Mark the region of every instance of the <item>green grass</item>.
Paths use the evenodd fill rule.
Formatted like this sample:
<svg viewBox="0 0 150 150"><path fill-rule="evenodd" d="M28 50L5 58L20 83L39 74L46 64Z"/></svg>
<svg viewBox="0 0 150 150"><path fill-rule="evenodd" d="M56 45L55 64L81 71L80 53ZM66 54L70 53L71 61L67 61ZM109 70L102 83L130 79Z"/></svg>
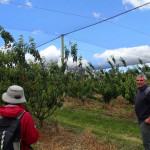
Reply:
<svg viewBox="0 0 150 150"><path fill-rule="evenodd" d="M100 109L94 109L96 110L92 109L90 109L87 111L99 114L104 114L104 110Z"/></svg>
<svg viewBox="0 0 150 150"><path fill-rule="evenodd" d="M103 140L107 138L109 142L117 147L117 150L143 150L140 131L137 122L135 122L135 120L120 118L107 116L103 114L99 114L89 111L82 110L68 109L64 106L63 108L56 111L53 116L52 116L47 120L51 121L55 121L57 119L59 123L63 126L67 127L73 132L80 132L89 129L95 134L99 137L99 140Z"/></svg>
<svg viewBox="0 0 150 150"><path fill-rule="evenodd" d="M121 106L121 108L122 108L127 112L131 111L131 109L134 109L134 106L129 106L131 107L127 106Z"/></svg>

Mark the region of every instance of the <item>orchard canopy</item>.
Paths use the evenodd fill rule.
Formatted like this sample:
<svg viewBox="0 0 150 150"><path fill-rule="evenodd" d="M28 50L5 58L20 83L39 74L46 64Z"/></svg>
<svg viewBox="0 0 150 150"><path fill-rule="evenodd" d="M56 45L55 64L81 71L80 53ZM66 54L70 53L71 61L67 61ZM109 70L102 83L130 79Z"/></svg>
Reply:
<svg viewBox="0 0 150 150"><path fill-rule="evenodd" d="M42 126L44 120L53 114L55 110L62 106L66 96L78 98L84 103L84 99L95 99L100 100L94 96L99 93L102 97L103 101L107 104L118 96L121 95L127 100L134 105L134 98L137 90L136 83L136 75L140 72L144 72L147 76L149 80L150 76L150 67L142 62L139 58L140 65L138 65L132 69L129 69L125 62L123 58L120 59L127 71L120 71L119 66L116 62L115 58L112 56L111 60L107 60L111 67L109 70L98 68L100 69L96 69L90 62L86 68L82 68L82 56L77 57L77 43L74 44L70 43L70 47L68 49L65 45L65 54L64 58L61 58L61 65L56 61L46 64L45 59L41 57L38 51L35 46L34 39L30 38L28 43L23 42L23 36L21 36L16 43L10 33L4 30L4 28L0 27L0 33L1 37L4 41L5 45L3 48L0 48L0 95L5 92L9 86L14 85L19 85L24 88L25 94L27 101L26 105L31 112L35 117L39 119L41 126ZM71 55L78 69L73 70L69 70L67 63L69 55ZM34 58L31 62L26 60L26 54L30 54ZM1 96L0 98L0 103L2 104Z"/></svg>

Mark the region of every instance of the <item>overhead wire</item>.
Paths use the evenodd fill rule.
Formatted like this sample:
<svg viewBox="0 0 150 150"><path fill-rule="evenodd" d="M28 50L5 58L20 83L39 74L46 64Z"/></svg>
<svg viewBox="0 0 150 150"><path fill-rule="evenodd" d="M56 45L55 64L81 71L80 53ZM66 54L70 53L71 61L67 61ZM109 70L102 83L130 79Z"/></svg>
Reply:
<svg viewBox="0 0 150 150"><path fill-rule="evenodd" d="M63 35L67 35L81 30L88 28L92 26L94 26L101 23L109 20L117 17L132 11L144 6L148 5L149 3L150 5L150 2L149 2L147 3L146 3L137 7L135 7L131 9L118 14L103 20L90 25L83 27L79 29L77 29L73 31L69 32Z"/></svg>
<svg viewBox="0 0 150 150"><path fill-rule="evenodd" d="M125 28L144 35L148 36L150 35L144 34L140 32L124 26L120 25L117 24L109 21L108 20L112 19L124 14L132 11L139 8L147 5L150 4L150 2L149 2L147 3L146 3L137 7L134 7L134 8L118 14L108 18L95 23L75 30L64 34L62 35L67 35L73 33L87 28L101 23L107 21L109 23ZM85 16L77 14L70 13L66 12L60 11L49 9L38 7L33 6L29 6L24 4L12 2L8 2L11 4L23 6L29 7L37 9L39 9L47 11L55 12L64 14L69 15L80 17L91 19L95 19L95 18L87 16ZM42 44L37 46L36 48L40 47L53 41L61 37L62 36L59 36L55 38ZM137 57L139 56L132 54L130 54L130 55L138 56ZM149 59L146 57L141 57L144 58ZM105 47L100 47L103 48ZM17 28L16 30L18 30ZM28 32L30 32L29 30Z"/></svg>
<svg viewBox="0 0 150 150"><path fill-rule="evenodd" d="M142 56L138 57L140 56L132 53L122 52L120 53L122 53L130 55L135 56L138 58L148 59L149 61L150 57L144 56ZM87 50L89 51L85 50L82 49L82 51L85 51L86 53L89 52L93 52L93 50ZM109 48L104 47L100 46L96 46L98 47L109 50ZM96 50L95 49L95 53L98 53L100 51ZM78 40L78 41L84 43L88 44L89 43L83 42ZM68 39L70 40L69 37ZM91 45L91 44L90 43L90 45ZM95 46L95 45L94 44L94 46ZM81 49L80 50L81 52ZM77 40L76 40L76 41L77 41Z"/></svg>
<svg viewBox="0 0 150 150"><path fill-rule="evenodd" d="M42 10L46 11L57 12L55 13L60 13L64 14L69 15L80 17L91 19L92 19L96 20L95 19L94 17L85 16L77 14L65 12L64 11L60 11L56 10L43 8L34 6L30 6L26 4L17 3L13 2L7 2L10 4L18 5L28 7ZM117 24L113 22L108 21L109 17L108 19L105 19L101 21L96 23L96 24L106 21L109 23L113 24L120 27L124 28L128 30L130 30L134 32L136 32L143 35L148 36L150 37L150 35L146 34L130 28L128 27L126 27L122 25ZM146 3L140 6L134 8L128 11L131 11L138 8L142 7L150 3L149 1L148 3ZM75 31L69 32L63 35L67 35L73 32L76 32L76 29ZM51 42L51 40L48 42L43 43L43 44L47 44L47 43ZM42 46L42 44L40 45L37 47ZM33 32L31 31L27 30L29 31L27 32ZM46 34L50 34L48 33L43 33ZM58 36L59 39L61 36ZM54 37L54 40L52 39L53 42L55 39ZM101 19L96 19L98 20L99 20ZM115 17L117 16L112 16ZM24 31L26 30L21 30ZM95 25L94 23L93 25ZM92 26L91 24L90 26ZM110 18L111 20L111 17Z"/></svg>
<svg viewBox="0 0 150 150"><path fill-rule="evenodd" d="M35 34L32 32L34 31L19 29L6 27L4 26L5 29L14 30L27 32ZM43 32L45 33L37 33L39 34L48 35L57 36L56 39L60 38L62 36L58 36L54 34L47 33ZM87 43L88 42L84 42L80 40L67 37L70 41L72 40L79 41L80 42L89 44L89 42ZM150 35L142 33L143 32L138 32L137 30L133 30L135 32L136 32L143 35L150 37ZM100 45L94 44L95 46L105 49L109 49ZM110 22L111 21L107 21L107 22L118 26L118 24ZM129 30L132 30L131 28L126 28L128 27L120 26L123 27ZM44 42L46 43L41 44L41 46L44 44L46 44L50 42L52 41L50 41L48 42ZM51 40L54 41L55 39L55 38ZM91 42L90 45L93 45ZM40 45L38 46L39 48L40 46Z"/></svg>
<svg viewBox="0 0 150 150"><path fill-rule="evenodd" d="M84 18L93 19L95 19L93 17L85 16L77 14L67 12L61 11L50 9L43 8L34 6L29 6L26 4L17 3L13 2L7 2L10 4L18 5L28 7L42 10L47 11L59 13L69 15L80 17Z"/></svg>
<svg viewBox="0 0 150 150"><path fill-rule="evenodd" d="M122 15L130 12L137 9L147 5L150 4L150 2L146 3L142 5L135 7L131 9L118 14L108 18L101 21L99 21L93 24L80 28L70 32L63 34L65 36L78 31L91 27L96 25L107 21ZM46 44L54 40L54 39L51 40L46 42ZM37 48L44 45L44 44L39 45L41 46L37 46ZM58 36L59 39L61 36Z"/></svg>
<svg viewBox="0 0 150 150"><path fill-rule="evenodd" d="M14 30L27 32L31 33L35 34L34 33L28 30L22 30L13 28L5 27L4 26L5 29ZM41 34L48 35L56 36L57 35L52 34L44 33ZM57 37L51 40L53 41L59 38L61 38L57 36ZM46 44L47 44L47 42L43 43ZM16 40L15 43L17 43ZM39 32L39 34L40 34L40 33Z"/></svg>
<svg viewBox="0 0 150 150"><path fill-rule="evenodd" d="M55 38L42 44L36 47L37 48L49 43L61 37L62 36L59 36Z"/></svg>
<svg viewBox="0 0 150 150"><path fill-rule="evenodd" d="M26 4L17 3L13 2L7 2L10 4L18 5L28 7L37 9L47 11L58 13L69 15L80 17L84 18L91 19L95 20L95 17L91 17L83 15L76 14L74 13L70 13L62 11L61 11L50 9L43 8L34 6L30 6ZM150 36L150 35L143 33L133 29L120 25L109 21L106 22L119 26L123 28L125 28L132 31L142 34L148 36ZM99 20L101 19L96 19Z"/></svg>
<svg viewBox="0 0 150 150"><path fill-rule="evenodd" d="M45 32L41 33L34 33L34 31L21 29L12 28L6 27L4 26L5 29L14 30L20 31L27 32L34 34L42 34L47 35L58 36L58 35L50 33Z"/></svg>
<svg viewBox="0 0 150 150"><path fill-rule="evenodd" d="M120 27L126 29L137 33L142 35L150 37L150 35L148 34L143 33L138 31L134 29L132 29L128 27L118 24L117 24L113 22L107 21L109 23Z"/></svg>

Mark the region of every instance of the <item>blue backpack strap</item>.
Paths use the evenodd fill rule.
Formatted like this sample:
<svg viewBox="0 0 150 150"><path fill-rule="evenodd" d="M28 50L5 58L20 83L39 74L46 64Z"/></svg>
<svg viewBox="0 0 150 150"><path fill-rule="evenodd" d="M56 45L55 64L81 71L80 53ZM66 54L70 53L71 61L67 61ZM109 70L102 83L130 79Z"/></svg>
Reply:
<svg viewBox="0 0 150 150"><path fill-rule="evenodd" d="M150 90L150 87L147 87L145 90L146 95L149 94Z"/></svg>

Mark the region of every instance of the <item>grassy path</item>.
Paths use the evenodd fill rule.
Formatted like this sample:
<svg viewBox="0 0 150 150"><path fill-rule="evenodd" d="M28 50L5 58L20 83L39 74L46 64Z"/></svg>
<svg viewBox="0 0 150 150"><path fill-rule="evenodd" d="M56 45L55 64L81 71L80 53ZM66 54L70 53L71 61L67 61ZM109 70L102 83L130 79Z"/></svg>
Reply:
<svg viewBox="0 0 150 150"><path fill-rule="evenodd" d="M99 140L102 141L107 139L108 144L110 144L115 145L117 150L143 150L140 131L138 126L135 120L129 119L120 118L108 116L106 116L103 114L92 113L87 111L82 110L70 109L64 107L61 109L57 110L53 116L49 118L49 121L56 121L56 118L60 124L64 126L69 128L71 132L79 132L87 130L87 129L90 130L99 137Z"/></svg>

